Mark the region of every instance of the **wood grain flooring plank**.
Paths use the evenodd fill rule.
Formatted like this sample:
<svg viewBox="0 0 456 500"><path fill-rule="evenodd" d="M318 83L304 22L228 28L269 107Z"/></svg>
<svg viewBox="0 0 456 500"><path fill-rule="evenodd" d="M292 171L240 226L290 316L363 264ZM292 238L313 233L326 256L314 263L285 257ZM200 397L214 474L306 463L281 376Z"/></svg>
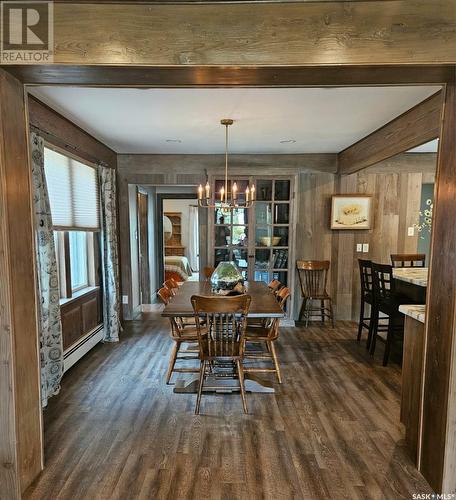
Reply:
<svg viewBox="0 0 456 500"><path fill-rule="evenodd" d="M432 491L414 467L405 447L404 430L399 420L400 390L400 369L395 363L383 368L379 359L371 359L362 343L356 342L356 327L350 322L338 322L335 330L313 325L308 328L283 328L276 346L285 382L272 394L247 394L249 414L244 415L238 394L203 395L202 415L194 415L195 395L173 393L173 386L164 383L171 343L168 334L168 322L154 312L128 323L119 345L100 344L65 374L60 395L51 400L45 414L46 469L26 492L25 500L36 500L193 499L225 500L288 499L313 500L331 498L366 500L410 498L412 493Z"/></svg>

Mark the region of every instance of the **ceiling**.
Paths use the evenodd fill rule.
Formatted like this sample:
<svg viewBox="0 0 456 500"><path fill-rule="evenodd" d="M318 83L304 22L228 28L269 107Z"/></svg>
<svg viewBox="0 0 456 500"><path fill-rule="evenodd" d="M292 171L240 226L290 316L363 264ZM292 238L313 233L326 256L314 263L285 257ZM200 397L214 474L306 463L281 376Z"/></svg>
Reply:
<svg viewBox="0 0 456 500"><path fill-rule="evenodd" d="M211 154L224 152L224 131L219 123L221 118L231 118L236 121L230 130L230 152L242 154L259 154L336 153L349 146L439 90L438 86L406 87L309 88L234 88L212 89L141 89L40 86L29 89L31 93L119 153L192 154Z"/></svg>
<svg viewBox="0 0 456 500"><path fill-rule="evenodd" d="M438 139L429 142L412 149L407 152L420 153L437 152L438 148Z"/></svg>

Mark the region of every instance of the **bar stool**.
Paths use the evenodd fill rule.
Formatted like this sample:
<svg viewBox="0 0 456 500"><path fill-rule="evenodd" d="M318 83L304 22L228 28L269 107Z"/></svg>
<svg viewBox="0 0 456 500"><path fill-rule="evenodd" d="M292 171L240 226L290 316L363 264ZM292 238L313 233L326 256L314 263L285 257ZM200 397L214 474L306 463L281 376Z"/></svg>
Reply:
<svg viewBox="0 0 456 500"><path fill-rule="evenodd" d="M393 268L394 267L425 267L426 254L392 254L390 255Z"/></svg>
<svg viewBox="0 0 456 500"><path fill-rule="evenodd" d="M310 260L304 261L298 260L296 263L303 301L299 315L299 321L303 315L306 320L306 328L311 317L320 316L323 323L326 318L330 319L334 329L334 317L331 297L327 292L326 288L330 263L329 261L314 261ZM320 307L312 307L313 301L320 301ZM324 306L328 301L328 307Z"/></svg>
<svg viewBox="0 0 456 500"><path fill-rule="evenodd" d="M360 292L361 298L360 311L357 340L359 342L361 338L363 329L364 328L368 329L367 348L369 350L372 335L373 317L375 313L374 307L372 266L372 261L368 260L358 259L360 274ZM365 312L365 305L369 304L369 316L364 316Z"/></svg>
<svg viewBox="0 0 456 500"><path fill-rule="evenodd" d="M370 346L370 352L372 356L375 351L377 337L381 338L378 334L379 330L378 327L379 315L380 311L388 316L388 323L383 362L383 366L387 365L392 344L399 333L403 335L404 323L404 318L403 314L399 312L399 305L406 302L406 297L402 300L395 290L395 282L392 275L392 266L390 265L372 263L373 285L373 293L377 314L375 315Z"/></svg>

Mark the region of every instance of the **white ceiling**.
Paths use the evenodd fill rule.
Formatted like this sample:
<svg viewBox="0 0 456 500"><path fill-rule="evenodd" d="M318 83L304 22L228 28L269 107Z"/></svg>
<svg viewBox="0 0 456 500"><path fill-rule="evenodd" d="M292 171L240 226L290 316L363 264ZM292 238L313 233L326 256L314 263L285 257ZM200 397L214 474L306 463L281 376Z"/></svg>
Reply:
<svg viewBox="0 0 456 500"><path fill-rule="evenodd" d="M416 87L305 88L150 89L93 88L44 86L31 88L30 92L119 153L208 154L224 152L224 131L219 123L221 118L232 118L236 121L230 130L230 152L242 154L331 153L339 152L439 90L438 86ZM296 142L280 143L291 140Z"/></svg>
<svg viewBox="0 0 456 500"><path fill-rule="evenodd" d="M420 153L426 153L433 152L433 153L437 152L438 148L438 139L429 142L412 149L407 152Z"/></svg>

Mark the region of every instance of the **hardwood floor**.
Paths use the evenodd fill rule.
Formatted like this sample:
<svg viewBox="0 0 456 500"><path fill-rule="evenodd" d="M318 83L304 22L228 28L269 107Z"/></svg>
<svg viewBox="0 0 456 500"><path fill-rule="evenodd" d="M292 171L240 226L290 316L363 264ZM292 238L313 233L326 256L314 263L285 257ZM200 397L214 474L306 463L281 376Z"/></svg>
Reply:
<svg viewBox="0 0 456 500"><path fill-rule="evenodd" d="M395 364L383 368L379 357L373 362L366 353L364 343L356 344L356 328L350 323L338 323L336 330L317 327L282 329L278 349L284 381L275 394L247 394L250 415L243 415L239 394L203 395L200 417L193 415L196 395L176 394L164 382L171 341L168 337L168 322L151 312L143 321L128 322L120 344L98 345L65 375L60 395L51 400L45 414L46 469L27 492L27 499L270 499L410 499L413 493L432 492L426 482L414 468L404 446L404 431L399 422L400 370Z"/></svg>

